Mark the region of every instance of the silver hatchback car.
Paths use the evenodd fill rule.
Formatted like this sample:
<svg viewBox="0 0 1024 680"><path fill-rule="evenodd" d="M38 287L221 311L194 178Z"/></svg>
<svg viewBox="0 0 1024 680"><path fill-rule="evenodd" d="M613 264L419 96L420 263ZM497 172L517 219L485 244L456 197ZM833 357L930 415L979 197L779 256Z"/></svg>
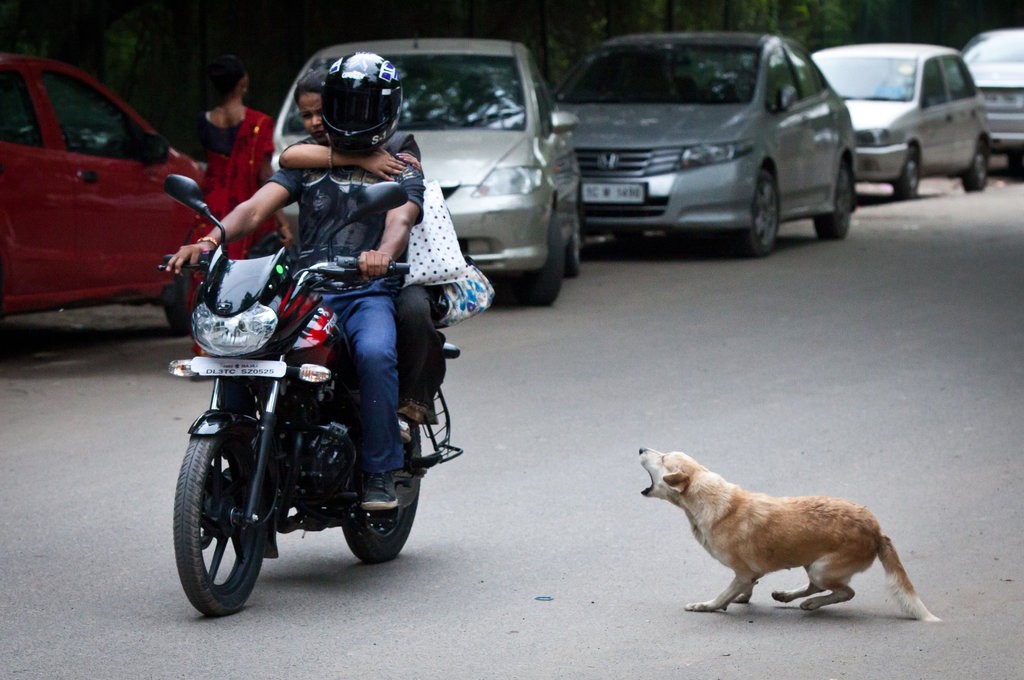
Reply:
<svg viewBox="0 0 1024 680"><path fill-rule="evenodd" d="M571 147L571 132L578 121L570 114L555 111L551 94L525 45L507 41L463 39L416 39L337 44L314 53L299 75L314 67L327 66L343 56L360 50L377 53L394 63L402 80L403 104L399 130L413 133L421 151L424 175L440 182L463 250L491 277L508 277L518 300L529 305L550 305L558 297L564 276L577 276L580 265L579 171ZM306 136L293 99L294 83L279 114L274 138L279 151Z"/></svg>
<svg viewBox="0 0 1024 680"><path fill-rule="evenodd" d="M635 34L606 41L571 70L555 94L558 105L580 117L574 141L581 168L585 226L587 233L633 234L645 231L684 232L734 232L740 255L762 257L773 251L780 221L812 217L818 237L837 240L846 236L855 202L853 165L855 144L849 113L802 47L779 36L735 33Z"/></svg>
<svg viewBox="0 0 1024 680"><path fill-rule="evenodd" d="M920 177L927 176L960 176L965 191L982 191L987 183L987 169L990 146L983 101L966 66L957 51L947 47L918 44L862 44L825 49L814 53L813 58L837 92L846 99L857 134L857 180L892 183L896 199L909 199L917 196Z"/></svg>

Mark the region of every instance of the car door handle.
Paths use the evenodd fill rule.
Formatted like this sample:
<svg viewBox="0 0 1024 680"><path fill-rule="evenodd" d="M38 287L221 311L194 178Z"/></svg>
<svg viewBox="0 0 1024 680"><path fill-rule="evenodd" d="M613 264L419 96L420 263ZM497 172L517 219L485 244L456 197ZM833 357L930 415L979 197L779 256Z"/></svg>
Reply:
<svg viewBox="0 0 1024 680"><path fill-rule="evenodd" d="M77 174L78 178L84 182L90 184L99 182L99 176L97 172L90 170L80 170Z"/></svg>

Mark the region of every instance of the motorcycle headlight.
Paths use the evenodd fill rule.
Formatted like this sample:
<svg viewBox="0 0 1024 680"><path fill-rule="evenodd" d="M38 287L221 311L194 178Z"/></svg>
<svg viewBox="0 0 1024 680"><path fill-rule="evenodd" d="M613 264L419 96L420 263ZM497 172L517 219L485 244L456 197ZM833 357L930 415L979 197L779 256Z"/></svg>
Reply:
<svg viewBox="0 0 1024 680"><path fill-rule="evenodd" d="M227 317L216 316L204 303L198 305L193 312L192 321L193 338L208 353L214 356L240 356L257 351L269 341L275 331L278 319L276 314L272 309L260 304L256 304L239 314Z"/></svg>
<svg viewBox="0 0 1024 680"><path fill-rule="evenodd" d="M680 166L684 169L731 161L748 153L753 149L753 145L748 142L738 141L740 142L723 143L713 144L715 143L700 144L683 148L680 158Z"/></svg>
<svg viewBox="0 0 1024 680"><path fill-rule="evenodd" d="M526 195L541 187L542 177L541 169L537 168L522 166L498 168L493 170L477 188L472 196L479 197L510 195Z"/></svg>

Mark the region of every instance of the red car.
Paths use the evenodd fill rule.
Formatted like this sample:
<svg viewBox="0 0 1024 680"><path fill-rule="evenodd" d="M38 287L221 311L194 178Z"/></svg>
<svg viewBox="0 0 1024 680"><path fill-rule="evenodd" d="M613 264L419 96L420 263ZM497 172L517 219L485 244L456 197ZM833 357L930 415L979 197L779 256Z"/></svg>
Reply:
<svg viewBox="0 0 1024 680"><path fill-rule="evenodd" d="M156 301L164 305L171 328L177 333L188 333L188 278L173 279L156 268L164 254L175 252L184 241L193 239L194 216L163 193L163 180L170 172L202 180L202 168L189 157L177 151L128 105L83 71L54 60L0 53L0 316L65 307L124 302Z"/></svg>

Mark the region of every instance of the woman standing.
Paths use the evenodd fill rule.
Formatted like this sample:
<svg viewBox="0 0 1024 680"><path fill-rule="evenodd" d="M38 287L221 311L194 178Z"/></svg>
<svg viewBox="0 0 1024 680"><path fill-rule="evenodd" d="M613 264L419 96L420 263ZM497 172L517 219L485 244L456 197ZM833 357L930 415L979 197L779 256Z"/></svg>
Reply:
<svg viewBox="0 0 1024 680"><path fill-rule="evenodd" d="M250 79L238 56L227 54L217 58L206 67L206 72L217 94L219 103L213 109L200 113L198 119L198 135L207 157L206 179L203 187L206 201L215 217L221 219L240 203L250 198L273 173L272 163L274 120L268 115L245 106L244 101ZM262 224L256 232L229 244L226 248L231 259L240 259L247 256L251 248L275 233L286 246L290 241L290 231L282 216L278 214ZM279 244L271 236L272 252Z"/></svg>

